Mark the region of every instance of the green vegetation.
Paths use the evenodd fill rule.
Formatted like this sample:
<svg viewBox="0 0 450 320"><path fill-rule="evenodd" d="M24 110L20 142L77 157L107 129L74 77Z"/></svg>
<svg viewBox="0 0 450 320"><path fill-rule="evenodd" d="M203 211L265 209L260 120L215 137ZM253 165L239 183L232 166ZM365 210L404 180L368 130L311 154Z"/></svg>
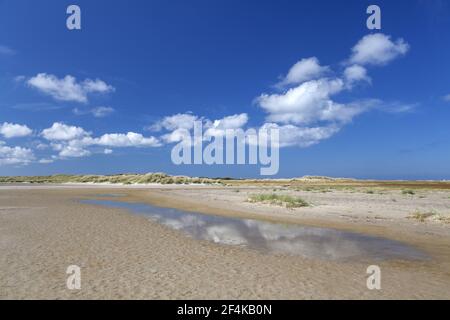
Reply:
<svg viewBox="0 0 450 320"><path fill-rule="evenodd" d="M402 194L405 195L413 195L416 193L412 190L402 190Z"/></svg>
<svg viewBox="0 0 450 320"><path fill-rule="evenodd" d="M160 184L222 184L221 180L216 179L179 176L171 176L164 173L150 173L146 174L125 174L102 176L104 175L61 175L25 177L0 177L0 183L20 183L43 184L81 183L100 183L123 184L129 185L132 184L149 184L153 183Z"/></svg>
<svg viewBox="0 0 450 320"><path fill-rule="evenodd" d="M287 195L267 194L258 194L256 195L251 195L248 200L248 202L255 203L259 202L260 203L266 203L276 205L283 206L287 208L292 208L307 207L310 205L306 201L299 197L295 197Z"/></svg>
<svg viewBox="0 0 450 320"><path fill-rule="evenodd" d="M450 223L450 216L441 215L435 211L431 211L427 212L416 211L408 217L408 218L417 220L421 222L425 222L426 220L430 219L434 221L441 222L446 224Z"/></svg>
<svg viewBox="0 0 450 320"><path fill-rule="evenodd" d="M300 187L290 188L293 190L299 192L303 191L307 192L326 193L333 192L334 189L338 189L337 188L320 186L315 186L317 187ZM276 189L273 190L276 191Z"/></svg>

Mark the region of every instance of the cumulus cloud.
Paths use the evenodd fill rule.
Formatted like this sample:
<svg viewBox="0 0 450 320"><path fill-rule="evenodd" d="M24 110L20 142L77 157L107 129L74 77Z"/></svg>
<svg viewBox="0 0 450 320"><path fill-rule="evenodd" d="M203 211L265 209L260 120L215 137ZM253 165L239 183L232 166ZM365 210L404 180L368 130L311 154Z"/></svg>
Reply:
<svg viewBox="0 0 450 320"><path fill-rule="evenodd" d="M388 104L384 104L378 100L370 99L358 101L342 102L336 101L340 94L353 89L354 85L360 82L372 82L364 65L384 65L396 58L407 53L409 46L403 39L392 41L390 36L378 33L365 36L353 47L351 57L346 63L341 76L329 77L328 72L330 67L321 67L317 58L310 58L301 60L293 66L286 77L280 83L290 88L282 93L264 93L255 99L256 104L260 106L266 113L266 123L263 127L278 128L280 133L281 146L287 146L296 145L302 147L306 147L328 138L337 133L344 126L360 114L377 107L381 110ZM410 105L398 105L390 107L388 112L406 112L410 110Z"/></svg>
<svg viewBox="0 0 450 320"><path fill-rule="evenodd" d="M44 143L38 142L37 143L35 147L38 150L45 150L49 148L49 145Z"/></svg>
<svg viewBox="0 0 450 320"><path fill-rule="evenodd" d="M343 79L330 79L324 78L317 80L312 80L304 83L281 94L263 94L255 101L268 113L267 120L271 122L298 124L305 125L323 121L336 122L336 121L345 123L350 121L353 117L361 112L361 108L354 105L348 105L334 102L330 97L343 91L345 87Z"/></svg>
<svg viewBox="0 0 450 320"><path fill-rule="evenodd" d="M54 140L71 140L80 138L91 135L90 133L85 131L82 127L70 126L60 122L52 124L52 127L43 130L41 134L46 139L51 141Z"/></svg>
<svg viewBox="0 0 450 320"><path fill-rule="evenodd" d="M358 82L371 82L367 69L369 65L383 65L407 53L409 46L403 39L393 41L390 36L379 34L372 34L364 37L353 47L351 57L344 62L342 73L332 72L330 67L320 65L319 60L314 57L300 60L293 66L278 85L283 92L262 93L254 102L266 113L266 120L258 129L278 129L280 138L279 147L309 147L333 136L358 115L373 109L394 113L411 111L415 104L389 103L374 99L351 101L338 101L341 94L353 90ZM224 135L226 129L244 129L248 126L249 118L246 113L236 114L213 120L187 112L164 117L148 128L151 130L161 132L158 137L151 136L147 137L139 133L107 133L96 137L81 127L67 125L61 122L56 122L50 127L42 131L41 135L57 153L50 158L43 158L38 162L47 163L59 159L89 156L94 153L111 154L115 148L138 147L136 148L158 147L165 143L173 143L188 140L191 136L195 121L201 121L205 138ZM89 93L105 93L115 89L102 81L87 79L81 82L70 76L60 79L52 75L40 74L26 81L31 86L59 100L67 101L88 102ZM0 164L26 164L35 159L32 150L18 146L10 147L0 142ZM7 138L12 137L29 135L33 132L27 126L5 123L0 126L0 134ZM109 107L99 107L90 109L74 109L75 114L91 114L96 117L103 117L115 111ZM43 143L41 148L36 146L36 150L45 150ZM450 101L450 94L443 99Z"/></svg>
<svg viewBox="0 0 450 320"><path fill-rule="evenodd" d="M182 141L186 141L187 142L190 138L191 137L190 133L188 129L181 128L177 128L179 129L176 129L171 132L164 134L160 137L163 142L170 144L170 143L174 143Z"/></svg>
<svg viewBox="0 0 450 320"><path fill-rule="evenodd" d="M6 146L4 142L0 141L0 165L26 165L35 159L35 157L32 150L30 149L17 146L14 147Z"/></svg>
<svg viewBox="0 0 450 320"><path fill-rule="evenodd" d="M359 65L351 65L344 70L344 77L346 81L350 86L357 82L363 81L368 82L370 83L371 81L370 77L367 74L367 69Z"/></svg>
<svg viewBox="0 0 450 320"><path fill-rule="evenodd" d="M284 86L288 85L299 84L306 81L319 78L329 71L329 68L325 66L321 66L319 61L315 56L310 58L302 59L292 66L288 73L277 86Z"/></svg>
<svg viewBox="0 0 450 320"><path fill-rule="evenodd" d="M248 116L245 112L241 114L237 114L229 116L216 120L212 121L206 118L204 126L206 128L205 135L206 138L210 137L214 137L225 136L226 130L231 129L241 129L247 124L248 120Z"/></svg>
<svg viewBox="0 0 450 320"><path fill-rule="evenodd" d="M225 117L221 119L213 121L213 126L214 128L223 129L235 129L240 128L247 124L248 120L248 116L245 112L241 114L237 114Z"/></svg>
<svg viewBox="0 0 450 320"><path fill-rule="evenodd" d="M0 134L7 138L23 137L28 136L32 134L32 130L27 126L26 125L22 125L5 122L6 123L0 124Z"/></svg>
<svg viewBox="0 0 450 320"><path fill-rule="evenodd" d="M281 125L274 123L266 123L260 128L264 130L275 129L279 130L279 147L285 147L296 146L304 148L317 144L323 140L327 139L340 131L340 127L333 125L326 126L308 127L304 127L292 125Z"/></svg>
<svg viewBox="0 0 450 320"><path fill-rule="evenodd" d="M58 151L60 158L83 157L91 155L93 151L89 149L96 146L107 147L103 151L104 154L109 154L113 152L110 148L139 147L137 148L150 147L158 147L162 145L157 137L145 137L141 134L133 132L129 132L125 134L121 133L110 133L102 135L98 137L92 137L92 133L87 131L80 127L72 126L60 122L56 122L49 128L43 130L41 134L43 137L51 142L50 144L53 150Z"/></svg>
<svg viewBox="0 0 450 320"><path fill-rule="evenodd" d="M181 113L170 116L165 116L162 120L158 121L148 128L153 131L160 131L163 129L171 131L178 129L184 129L189 130L193 128L195 120L196 121L200 119L198 117L190 113Z"/></svg>
<svg viewBox="0 0 450 320"><path fill-rule="evenodd" d="M350 63L355 64L364 65L368 64L373 65L384 65L394 59L407 53L409 49L409 45L402 38L392 41L390 36L379 33L376 34L370 34L365 36L353 47L350 59Z"/></svg>
<svg viewBox="0 0 450 320"><path fill-rule="evenodd" d="M70 158L85 157L91 155L91 152L85 149L79 147L68 145L63 147L59 154L60 157L65 158Z"/></svg>
<svg viewBox="0 0 450 320"><path fill-rule="evenodd" d="M48 95L59 101L70 101L84 103L88 103L88 94L95 93L107 93L115 90L114 88L103 81L99 79L94 80L90 79L87 79L79 83L76 78L70 75L68 75L61 79L51 74L41 73L25 81L29 86L38 90L43 93Z"/></svg>
<svg viewBox="0 0 450 320"><path fill-rule="evenodd" d="M85 79L81 84L81 86L86 93L94 93L92 92L104 93L109 92L115 90L114 87L111 86L107 84L103 81L99 79L94 80L90 79Z"/></svg>
<svg viewBox="0 0 450 320"><path fill-rule="evenodd" d="M157 147L161 145L158 139L154 137L145 137L141 134L132 132L128 132L127 134L121 134L117 133L113 134L106 134L92 141L92 144L103 146L114 147Z"/></svg>
<svg viewBox="0 0 450 320"><path fill-rule="evenodd" d="M222 136L225 134L225 130L230 129L236 129L244 127L248 121L248 115L245 113L232 115L221 118L222 119L213 120L203 117L199 117L190 113L186 113L184 114L178 114L166 117L154 124L151 128L155 130L163 130L170 131L160 136L161 140L166 143L173 143L183 141L187 141L190 136L190 132L194 127L194 123L197 121L201 122L205 137Z"/></svg>

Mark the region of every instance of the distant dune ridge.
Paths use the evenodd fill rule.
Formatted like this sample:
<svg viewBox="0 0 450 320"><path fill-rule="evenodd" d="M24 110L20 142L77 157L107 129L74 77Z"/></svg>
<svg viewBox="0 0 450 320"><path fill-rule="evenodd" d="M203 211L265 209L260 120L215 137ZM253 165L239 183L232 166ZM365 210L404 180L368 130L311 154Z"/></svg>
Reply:
<svg viewBox="0 0 450 320"><path fill-rule="evenodd" d="M192 177L180 175L171 175L160 172L154 173L138 174L130 173L107 175L75 175L61 174L46 176L8 176L0 177L0 183L4 184L15 183L46 184L78 184L82 183L91 184L143 185L148 184L155 184L172 185L170 184L187 185L193 184L204 185L212 185L212 184L233 186L238 185L248 185L269 186L283 184L293 186L306 185L329 186L337 187L350 186L355 187L359 186L364 187L392 187L402 188L406 187L419 188L446 189L450 189L450 181L441 180L437 181L429 180L363 180L351 178L339 178L323 176L307 176L292 178L264 179L252 178L247 179L227 177Z"/></svg>
<svg viewBox="0 0 450 320"><path fill-rule="evenodd" d="M450 189L450 181L440 180L441 181L425 180L362 180L351 178L337 178L322 176L306 176L295 178L262 179L254 178L247 179L227 177L193 177L178 175L171 175L161 172L143 174L127 173L108 175L75 175L61 174L46 176L20 176L0 177L0 184L20 184L24 183L35 184L101 184L105 185L109 184L120 185L148 185L152 184L161 185L210 185L233 186L253 186L264 187L289 186L295 188L305 186L335 188L343 188L364 187L386 188L441 189Z"/></svg>
<svg viewBox="0 0 450 320"><path fill-rule="evenodd" d="M148 173L146 174L128 174L106 175L62 175L40 176L26 176L4 177L0 177L0 183L93 183L116 184L205 184L220 183L219 179L204 178L198 177L177 176L173 176L163 173Z"/></svg>

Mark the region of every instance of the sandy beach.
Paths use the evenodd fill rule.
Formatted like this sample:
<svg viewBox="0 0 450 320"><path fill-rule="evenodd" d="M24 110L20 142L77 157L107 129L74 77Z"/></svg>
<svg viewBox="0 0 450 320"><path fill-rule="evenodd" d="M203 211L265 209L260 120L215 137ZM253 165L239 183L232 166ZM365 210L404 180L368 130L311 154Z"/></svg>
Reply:
<svg viewBox="0 0 450 320"><path fill-rule="evenodd" d="M420 190L409 196L396 189L372 193L358 190L335 190L328 192L297 190L280 186L278 192L300 196L310 203L309 207L292 209L261 203L251 203L246 200L251 194L268 191L270 187L252 186L121 186L93 185L15 186L0 186L0 299L395 299L450 299L450 226L447 221L450 210L450 190ZM429 259L414 261L391 259L375 262L382 269L382 290L368 290L366 269L374 261L366 260L333 261L285 254L267 254L251 249L194 239L181 232L121 209L80 203L81 199L95 199L120 193L120 201L144 203L202 213L345 230L400 241L426 253ZM71 265L79 265L82 273L82 290L68 290L66 268ZM422 221L410 217L417 210L439 212L439 216L427 218Z"/></svg>

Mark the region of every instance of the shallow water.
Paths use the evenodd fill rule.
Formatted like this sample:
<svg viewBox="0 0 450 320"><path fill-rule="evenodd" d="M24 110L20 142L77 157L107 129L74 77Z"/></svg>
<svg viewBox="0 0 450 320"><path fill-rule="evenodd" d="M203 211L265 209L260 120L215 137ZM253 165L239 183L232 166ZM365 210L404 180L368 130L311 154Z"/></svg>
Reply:
<svg viewBox="0 0 450 320"><path fill-rule="evenodd" d="M158 223L183 232L196 239L206 240L221 244L247 247L268 253L296 255L311 258L317 258L330 260L369 259L381 260L392 259L419 260L426 259L426 255L415 248L397 241L327 228L310 227L291 224L274 223L256 220L225 217L190 212L176 209L159 207L147 204L105 200L82 200L83 203L126 209L133 213L143 215Z"/></svg>

